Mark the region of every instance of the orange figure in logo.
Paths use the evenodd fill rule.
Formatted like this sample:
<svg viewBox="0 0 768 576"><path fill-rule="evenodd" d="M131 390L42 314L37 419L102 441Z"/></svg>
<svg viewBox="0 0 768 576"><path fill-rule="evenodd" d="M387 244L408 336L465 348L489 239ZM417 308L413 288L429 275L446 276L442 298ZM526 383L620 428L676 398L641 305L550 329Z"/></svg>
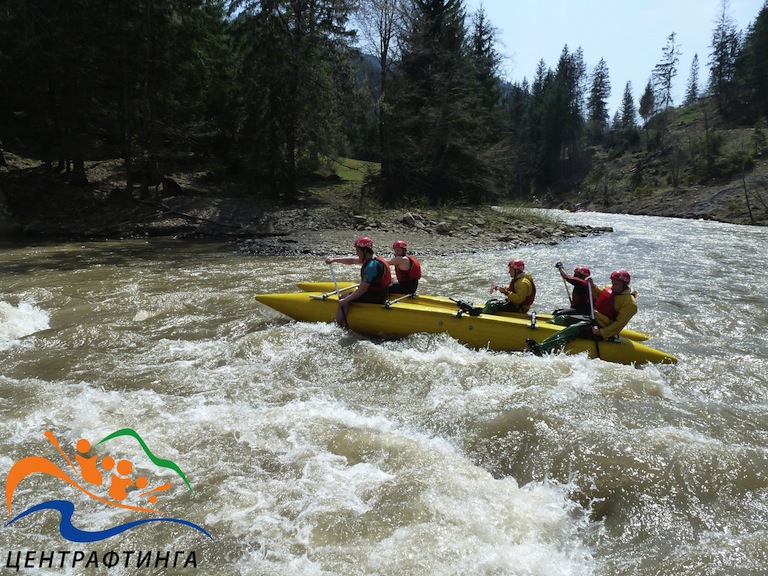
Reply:
<svg viewBox="0 0 768 576"><path fill-rule="evenodd" d="M103 481L103 476L101 472L97 467L97 463L98 455L88 457L84 456L89 452L91 445L87 439L81 438L76 445L77 453L75 458L80 468L80 474L85 481L95 485L101 485Z"/></svg>
<svg viewBox="0 0 768 576"><path fill-rule="evenodd" d="M127 496L127 487L134 485L134 481L128 476L132 471L133 467L132 463L128 460L120 460L115 469L115 463L113 457L105 457L102 461L102 466L107 470L112 470L114 467L116 473L111 474L110 485L108 492L111 497L116 500L124 500Z"/></svg>

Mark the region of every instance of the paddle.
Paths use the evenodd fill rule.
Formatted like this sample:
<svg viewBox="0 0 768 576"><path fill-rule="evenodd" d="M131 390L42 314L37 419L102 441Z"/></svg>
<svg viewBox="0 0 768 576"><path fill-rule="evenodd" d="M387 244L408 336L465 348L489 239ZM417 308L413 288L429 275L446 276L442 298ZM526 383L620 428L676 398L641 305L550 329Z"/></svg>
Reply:
<svg viewBox="0 0 768 576"><path fill-rule="evenodd" d="M590 316L592 321L592 325L590 327L590 333L592 330L592 326L596 325L595 322L595 317L592 287L593 282L591 276L587 281L588 287L587 285L589 295L590 307ZM600 338L599 334L595 340L596 350L596 354L599 359L600 357L599 339Z"/></svg>
<svg viewBox="0 0 768 576"><path fill-rule="evenodd" d="M570 306L573 306L572 296L568 287L568 284L565 277L561 273L561 278L562 278ZM555 266L558 270L559 273L563 266L561 262L557 262Z"/></svg>
<svg viewBox="0 0 768 576"><path fill-rule="evenodd" d="M332 262L329 265L331 277L333 281L335 287L335 291L339 300L341 299L340 292L337 281L335 275ZM344 307L342 307L342 312L345 326L348 328L348 324L346 314Z"/></svg>
<svg viewBox="0 0 768 576"><path fill-rule="evenodd" d="M564 285L565 289L568 297L569 303L572 307L573 304L571 294L568 287L568 283L564 277L562 278Z"/></svg>
<svg viewBox="0 0 768 576"><path fill-rule="evenodd" d="M338 283L336 279L332 263L329 264L330 274L333 282L334 284L335 292L339 297L340 291L338 285Z"/></svg>

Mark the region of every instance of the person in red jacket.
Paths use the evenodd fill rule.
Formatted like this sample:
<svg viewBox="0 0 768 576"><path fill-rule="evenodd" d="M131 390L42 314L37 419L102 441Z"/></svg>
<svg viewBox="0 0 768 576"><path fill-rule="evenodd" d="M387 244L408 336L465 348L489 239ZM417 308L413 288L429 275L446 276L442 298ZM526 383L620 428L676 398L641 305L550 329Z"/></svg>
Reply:
<svg viewBox="0 0 768 576"><path fill-rule="evenodd" d="M392 246L395 256L389 260L389 264L394 266L396 275L397 282L390 285L389 290L390 294L394 293L401 294L414 294L418 288L419 280L421 277L421 264L414 256L407 254L407 243L403 240L396 240Z"/></svg>
<svg viewBox="0 0 768 576"><path fill-rule="evenodd" d="M637 306L635 298L638 293L629 286L631 277L628 271L624 269L613 271L610 276L611 284L607 285L601 289L593 286L594 310L594 321L582 321L572 325L556 333L539 343L532 339L526 341L529 350L535 354L539 355L563 348L568 342L579 337L585 338L608 339L619 334L629 321L637 313Z"/></svg>
<svg viewBox="0 0 768 576"><path fill-rule="evenodd" d="M562 262L557 262L555 266L559 272L564 281L573 286L573 291L571 297L571 303L570 307L555 310L552 315L555 316L590 316L592 308L590 301L589 288L591 281L591 272L587 266L576 266L572 275L566 274Z"/></svg>
<svg viewBox="0 0 768 576"><path fill-rule="evenodd" d="M346 264L361 264L360 276L361 280L358 286L354 291L339 299L339 304L335 318L335 322L340 326L345 326L349 305L353 302L360 302L384 304L388 297L391 280L391 273L389 263L385 258L374 254L373 240L369 237L360 237L355 241L354 246L357 256L337 258L326 258L326 264L331 264L336 262Z"/></svg>

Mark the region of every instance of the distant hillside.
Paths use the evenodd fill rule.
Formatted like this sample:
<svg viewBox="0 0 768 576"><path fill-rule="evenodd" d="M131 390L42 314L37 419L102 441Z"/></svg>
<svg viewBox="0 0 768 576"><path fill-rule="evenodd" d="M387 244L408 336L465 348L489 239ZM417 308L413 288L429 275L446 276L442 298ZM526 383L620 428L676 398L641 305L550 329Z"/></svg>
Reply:
<svg viewBox="0 0 768 576"><path fill-rule="evenodd" d="M768 225L768 126L764 120L755 127L726 125L704 104L672 110L664 126L657 119L634 134L634 140L615 134L609 146L591 148L591 172L581 182L562 193L538 199L543 206L606 212L708 219L741 224Z"/></svg>

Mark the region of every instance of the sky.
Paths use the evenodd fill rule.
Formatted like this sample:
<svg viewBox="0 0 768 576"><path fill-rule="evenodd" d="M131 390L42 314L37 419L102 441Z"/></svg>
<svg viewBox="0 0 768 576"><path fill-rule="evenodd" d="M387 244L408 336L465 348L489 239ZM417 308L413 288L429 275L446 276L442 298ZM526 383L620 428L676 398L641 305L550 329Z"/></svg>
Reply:
<svg viewBox="0 0 768 576"><path fill-rule="evenodd" d="M673 32L680 52L677 75L673 82L672 96L674 105L681 104L689 81L694 54L698 54L699 67L698 76L700 89L706 86L712 35L722 7L721 0L542 0L537 2L514 0L465 0L467 16L474 14L482 4L488 20L497 32L498 50L504 58L502 65L503 76L509 81L518 82L526 78L532 83L539 62L543 59L547 68L555 69L564 47L572 54L581 46L585 64L590 75L601 58L605 60L609 73L611 95L608 102L609 114L612 119L621 104L626 84L630 80L636 108L656 64L661 63L668 36ZM727 11L737 30L746 32L748 26L753 23L766 0L729 0Z"/></svg>

